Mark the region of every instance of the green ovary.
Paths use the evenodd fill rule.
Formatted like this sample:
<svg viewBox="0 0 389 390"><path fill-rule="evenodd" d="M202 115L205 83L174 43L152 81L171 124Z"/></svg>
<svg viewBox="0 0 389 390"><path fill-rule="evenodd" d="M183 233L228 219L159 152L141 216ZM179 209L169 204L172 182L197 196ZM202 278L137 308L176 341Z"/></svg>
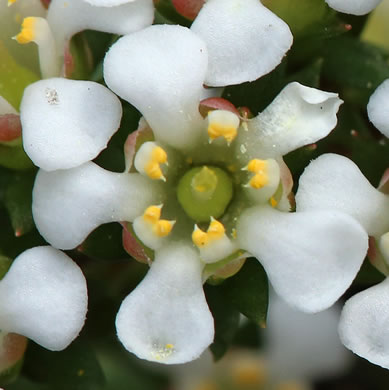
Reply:
<svg viewBox="0 0 389 390"><path fill-rule="evenodd" d="M218 218L223 215L233 195L233 187L231 178L223 169L212 166L202 166L193 168L186 172L179 182L177 190L177 194L178 200L187 215L197 222L209 222L210 217Z"/></svg>

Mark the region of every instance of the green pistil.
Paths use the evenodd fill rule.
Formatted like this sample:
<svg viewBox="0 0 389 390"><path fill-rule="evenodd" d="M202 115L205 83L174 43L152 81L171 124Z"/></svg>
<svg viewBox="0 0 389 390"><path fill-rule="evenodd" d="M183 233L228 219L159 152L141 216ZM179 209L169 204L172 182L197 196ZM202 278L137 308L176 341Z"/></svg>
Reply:
<svg viewBox="0 0 389 390"><path fill-rule="evenodd" d="M179 182L177 190L177 195L179 202L188 216L197 222L209 222L211 216L217 218L223 214L231 199L233 194L233 188L231 179L225 171L217 167L209 166L195 167L185 173Z"/></svg>

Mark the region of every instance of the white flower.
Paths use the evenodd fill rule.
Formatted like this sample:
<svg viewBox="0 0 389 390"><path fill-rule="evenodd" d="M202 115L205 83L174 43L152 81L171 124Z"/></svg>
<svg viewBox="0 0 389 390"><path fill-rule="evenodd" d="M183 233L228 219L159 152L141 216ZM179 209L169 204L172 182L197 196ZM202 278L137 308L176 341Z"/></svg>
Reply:
<svg viewBox="0 0 389 390"><path fill-rule="evenodd" d="M367 233L374 238L371 242L371 248L373 252L369 254L372 262L382 273L389 277L389 197L386 193L382 192L387 184L387 176L381 183L379 190L374 188L350 159L334 154L321 155L306 168L300 179L299 188L296 198L298 206L296 211L323 210L336 210L344 212L359 221ZM339 328L340 335L344 345L357 354L380 366L389 368L389 333L388 329L389 313L387 302L389 298L389 282L387 277L383 282L356 295L347 301L343 310ZM371 102L369 115L372 121L373 106Z"/></svg>
<svg viewBox="0 0 389 390"><path fill-rule="evenodd" d="M378 6L378 4L383 0L325 0L328 5L338 11L349 14L358 15L363 15L368 13Z"/></svg>
<svg viewBox="0 0 389 390"><path fill-rule="evenodd" d="M45 247L36 247L25 251L16 258L8 271L0 282L0 328L3 336L8 333L14 333L28 337L49 350L56 351L66 348L78 335L84 323L87 309L87 289L85 279L80 269L67 255L56 249L47 246Z"/></svg>
<svg viewBox="0 0 389 390"><path fill-rule="evenodd" d="M104 65L106 81L110 88L141 111L154 136L153 140L129 152L125 173L111 173L88 161L104 147L100 145L89 153L90 144L94 145L100 126L113 133L121 116L117 100L100 86L57 79L41 81L27 88L22 104L21 114L26 150L34 161L43 168L38 172L33 195L33 214L38 229L48 242L60 249L73 248L81 243L94 228L103 223L114 221L130 221L137 238L156 252L150 270L140 285L123 301L116 320L118 336L127 349L141 358L167 363L183 363L197 358L212 341L214 334L213 320L202 290L204 279L227 263L239 260L249 252L260 260L277 292L292 305L309 312L323 310L333 304L351 283L362 262L367 249L367 236L358 223L344 214L332 210L290 213L287 198L293 182L281 155L325 137L336 125L336 113L341 102L336 95L293 83L287 85L268 108L251 121L227 110L212 111L205 119L199 114L199 106L204 81L211 85L255 79L265 70L254 65L251 56L262 59L253 49L262 45L261 25L252 24L261 22L264 9L257 1L213 0L198 14L201 22L203 13L213 20L199 34L179 26L154 26L120 39L107 54ZM270 30L281 34L271 61L275 65L290 44L290 37L282 21L273 20ZM229 18L246 26L238 57L231 55L236 48L231 42L236 30L228 32L222 28L231 25ZM204 39L218 41L214 58ZM216 39L217 33L224 34L224 39ZM102 121L112 121L109 126Z"/></svg>
<svg viewBox="0 0 389 390"><path fill-rule="evenodd" d="M371 96L368 103L367 109L368 115L370 120L378 130L380 130L382 134L389 138L389 109L388 111L389 103L389 78L382 83L378 87Z"/></svg>
<svg viewBox="0 0 389 390"><path fill-rule="evenodd" d="M83 30L90 29L124 35L141 29L152 24L154 15L153 0L107 0L103 1L83 0L51 0L47 13L39 3L41 1L34 0L32 4L27 4L32 0L18 0L8 1L9 10L5 10L8 0L0 0L0 14L3 8L11 19L13 15L26 16L23 21L21 32L14 37L18 43L25 44L34 41L38 46L41 72L43 78L59 76L66 70L62 69L66 57L69 53L68 43L73 35ZM26 7L33 13L28 16Z"/></svg>
<svg viewBox="0 0 389 390"><path fill-rule="evenodd" d="M230 389L243 389L243 388L282 390L292 389L297 390L307 390L312 388L313 381L331 378L344 372L349 366L351 355L342 345L337 334L337 328L340 312L340 307L336 306L315 315L304 313L294 310L283 301L273 294L270 299L270 303L266 328L260 330L260 336L264 343L263 349L253 349L231 348L221 361L215 363L212 358L211 353L207 351L196 361L180 366L176 366L171 372L174 390L188 390L214 389L224 388L227 382Z"/></svg>

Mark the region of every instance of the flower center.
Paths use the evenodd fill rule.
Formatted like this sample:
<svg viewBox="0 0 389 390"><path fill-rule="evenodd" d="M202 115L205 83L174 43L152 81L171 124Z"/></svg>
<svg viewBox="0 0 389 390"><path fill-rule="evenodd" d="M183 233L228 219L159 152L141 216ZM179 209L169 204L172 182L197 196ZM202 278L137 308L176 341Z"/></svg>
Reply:
<svg viewBox="0 0 389 390"><path fill-rule="evenodd" d="M178 200L187 215L197 222L209 222L211 217L217 218L221 216L224 212L232 198L233 192L233 185L230 176L222 169L217 167L204 165L204 166L192 168L183 175L178 184L177 193Z"/></svg>

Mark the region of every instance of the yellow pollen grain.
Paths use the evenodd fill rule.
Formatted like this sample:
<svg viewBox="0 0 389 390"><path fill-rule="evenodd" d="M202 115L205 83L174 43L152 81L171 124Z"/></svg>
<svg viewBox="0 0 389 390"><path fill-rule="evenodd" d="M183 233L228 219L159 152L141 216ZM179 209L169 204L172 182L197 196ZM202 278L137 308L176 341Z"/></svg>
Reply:
<svg viewBox="0 0 389 390"><path fill-rule="evenodd" d="M168 235L171 231L174 225L174 222L172 221L164 220L160 220L154 224L153 230L155 234L159 237L164 237Z"/></svg>
<svg viewBox="0 0 389 390"><path fill-rule="evenodd" d="M192 234L192 240L194 244L198 247L202 247L206 246L209 242L209 238L207 233L203 232L201 229L197 228L196 227Z"/></svg>
<svg viewBox="0 0 389 390"><path fill-rule="evenodd" d="M145 211L143 215L144 220L148 221L149 222L155 223L159 221L161 213L161 208L162 207L153 205L154 206L149 206Z"/></svg>
<svg viewBox="0 0 389 390"><path fill-rule="evenodd" d="M277 206L278 202L277 201L274 197L271 197L269 201L270 204L273 208Z"/></svg>
<svg viewBox="0 0 389 390"><path fill-rule="evenodd" d="M36 21L34 17L28 17L23 20L22 25L22 29L20 33L15 36L16 41L21 44L25 44L30 42L34 40L35 38L35 27Z"/></svg>
<svg viewBox="0 0 389 390"><path fill-rule="evenodd" d="M232 238L235 239L237 238L237 230L234 228L233 227L231 234Z"/></svg>
<svg viewBox="0 0 389 390"><path fill-rule="evenodd" d="M233 126L229 125L222 124L217 122L214 122L209 124L208 129L208 134L210 139L213 140L221 136L225 138L226 139L228 143L230 143L234 140L237 135L237 128Z"/></svg>

